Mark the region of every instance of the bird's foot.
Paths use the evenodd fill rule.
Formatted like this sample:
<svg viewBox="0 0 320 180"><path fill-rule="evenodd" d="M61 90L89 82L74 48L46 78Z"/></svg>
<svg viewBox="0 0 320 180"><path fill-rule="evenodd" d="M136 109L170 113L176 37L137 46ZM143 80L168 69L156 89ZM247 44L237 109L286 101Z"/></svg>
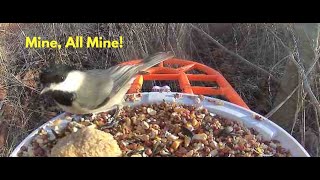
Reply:
<svg viewBox="0 0 320 180"><path fill-rule="evenodd" d="M91 113L91 119L95 119L96 118L98 113Z"/></svg>
<svg viewBox="0 0 320 180"><path fill-rule="evenodd" d="M117 118L116 117L120 116L121 111L122 107L122 105L116 105L116 110L113 116L113 118Z"/></svg>
<svg viewBox="0 0 320 180"><path fill-rule="evenodd" d="M119 119L118 118L120 115L122 107L121 105L116 105L115 110L115 112L113 116L111 117L110 118L111 122L109 123L107 124L109 125L104 126L103 129L111 128L115 126L119 123Z"/></svg>

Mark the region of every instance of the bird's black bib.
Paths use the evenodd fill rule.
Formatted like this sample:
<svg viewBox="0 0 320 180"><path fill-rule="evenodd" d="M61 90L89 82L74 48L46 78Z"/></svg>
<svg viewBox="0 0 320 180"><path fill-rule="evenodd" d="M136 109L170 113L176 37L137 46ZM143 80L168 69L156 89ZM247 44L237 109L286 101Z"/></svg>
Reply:
<svg viewBox="0 0 320 180"><path fill-rule="evenodd" d="M58 90L54 90L52 91L48 91L47 93L53 97L53 99L57 102L62 105L68 106L72 106L72 102L76 99L76 93L70 92L66 92Z"/></svg>

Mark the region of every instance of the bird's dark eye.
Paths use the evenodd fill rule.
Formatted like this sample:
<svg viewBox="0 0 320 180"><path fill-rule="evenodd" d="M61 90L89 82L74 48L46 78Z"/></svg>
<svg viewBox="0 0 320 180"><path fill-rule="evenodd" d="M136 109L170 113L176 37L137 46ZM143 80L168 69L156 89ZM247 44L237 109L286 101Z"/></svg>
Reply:
<svg viewBox="0 0 320 180"><path fill-rule="evenodd" d="M59 78L62 80L64 80L64 77L62 76Z"/></svg>

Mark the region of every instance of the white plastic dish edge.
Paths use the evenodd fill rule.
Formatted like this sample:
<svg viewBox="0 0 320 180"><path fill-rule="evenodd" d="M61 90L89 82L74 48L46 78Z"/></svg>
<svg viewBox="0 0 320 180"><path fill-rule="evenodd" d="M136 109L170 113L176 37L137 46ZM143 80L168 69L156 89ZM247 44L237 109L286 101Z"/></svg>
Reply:
<svg viewBox="0 0 320 180"><path fill-rule="evenodd" d="M141 94L141 100L133 102L126 102L125 105L134 106L142 104L158 103L164 100L167 102L175 102L183 104L190 105L202 106L206 108L211 112L225 118L236 121L241 122L248 128L253 128L259 132L265 140L269 140L274 139L279 141L284 148L289 149L293 157L310 157L307 151L303 148L299 142L283 129L274 123L270 120L254 112L237 105L218 99L205 96L205 100L204 100L198 105L195 100L198 96L197 95L193 95L181 93L182 97L180 98L175 98L175 92L145 92ZM40 128L44 128L48 126L54 121L58 119L64 120L65 114L65 112L50 120L35 130L24 139L15 149L11 154L10 157L18 157L18 153L21 147L29 144L33 136L37 133ZM260 120L255 120L254 115L262 117ZM210 99L218 102L222 102L222 104L207 101Z"/></svg>

